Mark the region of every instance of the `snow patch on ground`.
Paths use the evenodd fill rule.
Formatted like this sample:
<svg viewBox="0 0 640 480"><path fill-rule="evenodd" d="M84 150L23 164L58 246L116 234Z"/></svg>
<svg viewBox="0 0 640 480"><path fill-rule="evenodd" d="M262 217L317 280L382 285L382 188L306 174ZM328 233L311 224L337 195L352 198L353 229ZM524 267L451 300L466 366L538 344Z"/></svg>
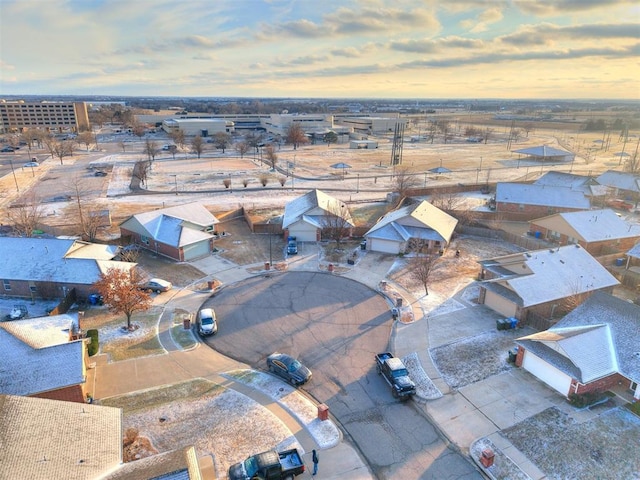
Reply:
<svg viewBox="0 0 640 480"><path fill-rule="evenodd" d="M251 370L235 370L222 375L256 389L267 395L284 407L304 425L310 434L321 448L330 448L336 445L340 439L340 433L333 421L329 420L322 421L317 418L317 406L292 387L268 374Z"/></svg>
<svg viewBox="0 0 640 480"><path fill-rule="evenodd" d="M442 397L443 395L439 389L435 386L422 367L421 363L416 352L414 352L402 358L411 378L416 385L416 393L419 398L429 400L433 400Z"/></svg>

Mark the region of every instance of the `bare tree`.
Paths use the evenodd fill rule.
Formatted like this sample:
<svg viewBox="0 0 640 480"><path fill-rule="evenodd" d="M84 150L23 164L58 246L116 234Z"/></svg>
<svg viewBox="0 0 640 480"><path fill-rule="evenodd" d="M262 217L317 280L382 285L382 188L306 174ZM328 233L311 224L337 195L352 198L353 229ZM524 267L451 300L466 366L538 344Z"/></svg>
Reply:
<svg viewBox="0 0 640 480"><path fill-rule="evenodd" d="M139 180L142 185L146 184L151 167L151 161L140 161L136 163L133 172L133 176Z"/></svg>
<svg viewBox="0 0 640 480"><path fill-rule="evenodd" d="M155 160L155 156L159 153L160 150L159 150L157 142L154 141L150 139L146 139L145 143L144 152L147 156L149 161L153 162Z"/></svg>
<svg viewBox="0 0 640 480"><path fill-rule="evenodd" d="M277 164L278 158L275 147L270 144L265 147L265 156L267 160L274 170L275 170Z"/></svg>
<svg viewBox="0 0 640 480"><path fill-rule="evenodd" d="M341 202L336 200L329 203L321 222L322 228L322 235L336 242L336 248L340 248L342 239L348 237L352 226L351 221L351 216L347 206Z"/></svg>
<svg viewBox="0 0 640 480"><path fill-rule="evenodd" d="M409 262L409 273L410 277L421 284L425 290L425 295L429 295L428 288L429 282L433 274L437 267L437 263L440 257L438 255L430 254L432 255L419 256L411 258Z"/></svg>
<svg viewBox="0 0 640 480"><path fill-rule="evenodd" d="M92 133L88 131L87 131L80 133L77 138L77 141L80 143L85 144L87 152L89 150L89 146L93 143L94 143L94 137Z"/></svg>
<svg viewBox="0 0 640 480"><path fill-rule="evenodd" d="M433 144L435 136L436 133L438 128L438 122L434 120L430 120L428 126L428 130L431 142L431 144Z"/></svg>
<svg viewBox="0 0 640 480"><path fill-rule="evenodd" d="M429 199L429 202L436 207L448 214L458 219L461 224L469 223L471 216L465 197L453 187L444 188L438 189L432 193Z"/></svg>
<svg viewBox="0 0 640 480"><path fill-rule="evenodd" d="M137 262L139 258L141 253L141 247L135 244L130 244L121 249L119 253L119 257L121 261L135 263Z"/></svg>
<svg viewBox="0 0 640 480"><path fill-rule="evenodd" d="M213 138L214 140L214 146L219 149L221 149L224 155L226 149L231 145L232 141L231 135L225 132L219 132L214 134Z"/></svg>
<svg viewBox="0 0 640 480"><path fill-rule="evenodd" d="M193 152L196 153L198 158L200 158L202 153L204 149L204 142L201 136L197 135L191 139L191 147Z"/></svg>
<svg viewBox="0 0 640 480"><path fill-rule="evenodd" d="M292 144L295 150L300 145L307 143L308 139L302 127L299 124L293 123L288 127L286 134L286 143Z"/></svg>
<svg viewBox="0 0 640 480"><path fill-rule="evenodd" d="M413 189L418 187L419 183L419 179L408 167L404 166L400 166L395 168L395 174L393 182L393 191L399 194L400 199L404 198L409 190Z"/></svg>
<svg viewBox="0 0 640 480"><path fill-rule="evenodd" d="M251 147L255 149L256 153L258 150L259 146L261 146L263 142L263 134L259 132L249 132L249 133L245 135L245 140L247 144Z"/></svg>
<svg viewBox="0 0 640 480"><path fill-rule="evenodd" d="M14 230L22 237L31 237L33 232L40 223L44 216L44 209L40 201L35 196L31 195L23 204L10 208L6 210L8 220Z"/></svg>
<svg viewBox="0 0 640 480"><path fill-rule="evenodd" d="M239 155L243 158L245 154L249 151L250 147L250 145L246 142L239 142L235 144L235 149Z"/></svg>
<svg viewBox="0 0 640 480"><path fill-rule="evenodd" d="M488 141L491 137L493 132L493 129L488 127L486 128L485 128L482 134L482 138L485 145Z"/></svg>
<svg viewBox="0 0 640 480"><path fill-rule="evenodd" d="M50 136L45 138L45 144L47 148L52 156L59 159L62 166L63 164L63 158L67 156L72 156L74 151L75 143L73 140L66 140L60 141L53 137L54 136Z"/></svg>
<svg viewBox="0 0 640 480"><path fill-rule="evenodd" d="M177 130L173 130L169 133L169 137L172 139L174 143L178 145L182 148L184 147L185 139L185 135L183 131L179 129L175 129Z"/></svg>
<svg viewBox="0 0 640 480"><path fill-rule="evenodd" d="M99 280L93 285L99 294L103 296L105 305L107 305L110 311L126 315L127 319L127 330L132 331L131 318L135 312L148 310L151 306L151 298L149 294L143 290L144 279L140 272L134 267L127 271L119 268L110 268L105 272L101 273Z"/></svg>
<svg viewBox="0 0 640 480"><path fill-rule="evenodd" d="M442 133L445 145L449 140L453 139L452 138L451 123L447 120L442 120L438 121L438 130Z"/></svg>
<svg viewBox="0 0 640 480"><path fill-rule="evenodd" d="M146 128L144 124L136 123L135 123L132 128L132 133L136 136L140 138L144 137L146 133Z"/></svg>

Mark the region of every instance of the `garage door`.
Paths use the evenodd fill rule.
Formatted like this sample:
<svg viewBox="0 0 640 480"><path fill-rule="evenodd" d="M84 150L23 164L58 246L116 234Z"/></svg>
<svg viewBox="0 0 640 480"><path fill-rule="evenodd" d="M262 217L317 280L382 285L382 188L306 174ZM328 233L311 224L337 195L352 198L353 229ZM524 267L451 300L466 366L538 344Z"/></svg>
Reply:
<svg viewBox="0 0 640 480"><path fill-rule="evenodd" d="M485 297L485 305L497 312L506 317L511 317L515 316L517 309L516 304L503 297L499 295L494 292L487 290Z"/></svg>
<svg viewBox="0 0 640 480"><path fill-rule="evenodd" d="M370 250L384 253L399 254L399 246L398 242L393 242L391 241L372 238L367 238L367 243L371 242L369 248Z"/></svg>
<svg viewBox="0 0 640 480"><path fill-rule="evenodd" d="M189 246L185 246L183 250L184 254L184 260L186 261L201 257L210 254L209 245L209 240L190 245Z"/></svg>
<svg viewBox="0 0 640 480"><path fill-rule="evenodd" d="M555 390L567 397L571 384L571 378L567 375L549 364L529 351L525 351L522 367Z"/></svg>

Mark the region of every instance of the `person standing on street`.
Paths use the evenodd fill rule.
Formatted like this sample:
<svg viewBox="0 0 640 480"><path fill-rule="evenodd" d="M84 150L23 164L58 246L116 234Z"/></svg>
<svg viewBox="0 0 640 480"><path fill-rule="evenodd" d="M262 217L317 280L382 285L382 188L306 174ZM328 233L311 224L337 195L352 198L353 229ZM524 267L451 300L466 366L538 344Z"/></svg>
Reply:
<svg viewBox="0 0 640 480"><path fill-rule="evenodd" d="M313 471L312 475L314 476L317 474L318 466L318 462L319 460L318 455L315 449L313 450L312 451L312 459L314 467L313 466Z"/></svg>

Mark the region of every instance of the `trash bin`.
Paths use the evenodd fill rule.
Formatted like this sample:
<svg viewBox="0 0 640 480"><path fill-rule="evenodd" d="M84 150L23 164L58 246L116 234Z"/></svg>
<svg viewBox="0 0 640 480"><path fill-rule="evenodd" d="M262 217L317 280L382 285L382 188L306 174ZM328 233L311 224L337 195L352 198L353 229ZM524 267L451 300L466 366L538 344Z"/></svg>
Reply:
<svg viewBox="0 0 640 480"><path fill-rule="evenodd" d="M403 303L403 299L402 297L398 297L397 299L396 297L396 306L398 307L402 307Z"/></svg>
<svg viewBox="0 0 640 480"><path fill-rule="evenodd" d="M515 329L517 325L518 321L515 317L510 317L508 320L510 324L509 326L511 329Z"/></svg>
<svg viewBox="0 0 640 480"><path fill-rule="evenodd" d="M490 448L485 448L482 452L480 459L481 462L484 467L487 468L491 467L493 465L494 461L495 454L494 453Z"/></svg>
<svg viewBox="0 0 640 480"><path fill-rule="evenodd" d="M88 298L90 304L93 305L97 305L97 295L94 294L90 294Z"/></svg>
<svg viewBox="0 0 640 480"><path fill-rule="evenodd" d="M496 322L497 331L498 330L504 330L505 326L504 319L498 319Z"/></svg>
<svg viewBox="0 0 640 480"><path fill-rule="evenodd" d="M399 317L399 310L397 308L393 308L391 310L392 316L395 320L396 319Z"/></svg>
<svg viewBox="0 0 640 480"><path fill-rule="evenodd" d="M187 317L183 318L183 328L186 330L190 330L191 326L191 321L190 317Z"/></svg>
<svg viewBox="0 0 640 480"><path fill-rule="evenodd" d="M334 265L333 264L329 264L328 266L328 270L329 272L333 272L334 268Z"/></svg>
<svg viewBox="0 0 640 480"><path fill-rule="evenodd" d="M322 421L328 420L329 416L329 407L325 404L319 404L317 408L318 408L318 418Z"/></svg>
<svg viewBox="0 0 640 480"><path fill-rule="evenodd" d="M625 259L623 258L618 258L615 263L617 267L618 266L623 266L624 264Z"/></svg>
<svg viewBox="0 0 640 480"><path fill-rule="evenodd" d="M360 243L360 249L362 250L366 250L366 240L365 240Z"/></svg>
<svg viewBox="0 0 640 480"><path fill-rule="evenodd" d="M348 259L347 262L350 265L355 265L355 261L352 259Z"/></svg>
<svg viewBox="0 0 640 480"><path fill-rule="evenodd" d="M535 231L535 238L539 239L540 237L541 239L541 232L539 231Z"/></svg>
<svg viewBox="0 0 640 480"><path fill-rule="evenodd" d="M515 363L516 356L516 352L512 351L514 350L509 350L508 355L508 361L511 363Z"/></svg>

